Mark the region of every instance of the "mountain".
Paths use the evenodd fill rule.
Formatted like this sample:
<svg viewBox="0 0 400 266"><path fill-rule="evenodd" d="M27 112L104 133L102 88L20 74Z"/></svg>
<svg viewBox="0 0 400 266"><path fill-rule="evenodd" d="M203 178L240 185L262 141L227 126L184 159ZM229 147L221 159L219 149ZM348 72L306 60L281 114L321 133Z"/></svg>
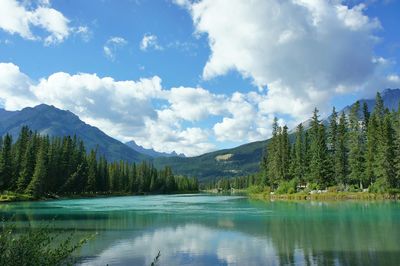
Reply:
<svg viewBox="0 0 400 266"><path fill-rule="evenodd" d="M52 136L58 136L75 135L80 139L84 141L87 150L92 149L97 147L99 154L104 154L109 161L124 160L131 162L138 162L144 160L150 160L149 156L142 154L128 147L124 144L110 137L97 128L89 125L80 120L78 116L69 111L60 110L53 106L42 104L32 108L30 107L17 111L7 111L0 108L0 136L9 133L16 139L22 126L27 125L31 130Z"/></svg>
<svg viewBox="0 0 400 266"><path fill-rule="evenodd" d="M211 180L215 178L241 176L254 173L260 170L260 163L262 155L269 140L261 141L249 143L235 148L222 150L204 154L196 157L180 158L173 157L171 158L157 158L153 160L156 167L171 166L175 173L184 175L195 176L201 181ZM400 89L386 89L381 94L386 107L390 109L397 109L400 101ZM375 99L362 99L360 102L362 107L363 102L367 102L370 112L375 108ZM352 105L344 107L341 111L348 113ZM328 118L323 121L325 123L330 119ZM303 122L307 125L309 120Z"/></svg>
<svg viewBox="0 0 400 266"><path fill-rule="evenodd" d="M186 157L183 153L179 154L177 154L174 150L172 153L158 152L153 149L147 149L137 144L136 143L136 142L132 140L133 141L126 142L125 145L142 154L148 155L149 156L153 158L164 157Z"/></svg>
<svg viewBox="0 0 400 266"><path fill-rule="evenodd" d="M204 154L199 156L182 158L180 157L165 157L155 158L153 162L155 166L160 168L167 166L171 166L174 172L178 174L197 177L201 181L208 181L215 178L241 176L257 172L259 169L260 161L268 140L245 144L235 148L221 150Z"/></svg>
<svg viewBox="0 0 400 266"><path fill-rule="evenodd" d="M399 106L400 94L400 89L385 89L381 94L385 107L389 109L390 110L397 110ZM361 99L360 101L359 99L361 110L364 103L366 103L370 112L374 111L375 105L375 99ZM341 109L347 114L351 113L350 112L351 108L354 104ZM362 113L362 111L359 112Z"/></svg>

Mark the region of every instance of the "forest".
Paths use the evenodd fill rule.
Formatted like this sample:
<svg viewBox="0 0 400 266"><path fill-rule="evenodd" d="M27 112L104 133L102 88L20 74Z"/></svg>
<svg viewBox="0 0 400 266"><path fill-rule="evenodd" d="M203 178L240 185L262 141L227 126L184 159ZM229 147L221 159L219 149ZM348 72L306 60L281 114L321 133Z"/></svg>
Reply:
<svg viewBox="0 0 400 266"><path fill-rule="evenodd" d="M322 190L333 187L338 191L367 191L377 193L398 192L400 185L400 103L398 110L389 110L385 108L381 95L377 92L376 99L376 104L372 113L364 102L362 107L359 101L354 104L348 114L336 112L335 107L327 122L320 121L318 108L314 110L309 126L305 129L303 124L298 125L294 134L289 134L287 126L278 126L278 118L274 118L272 137L268 143L263 157L260 163L262 169L258 174L230 179L221 179L208 184L206 188L241 189L256 185L261 186L267 186L273 191L280 193L294 193L305 188Z"/></svg>
<svg viewBox="0 0 400 266"><path fill-rule="evenodd" d="M44 136L37 133L24 126L21 130L17 140L13 142L12 135L6 134L0 141L0 192L15 192L28 195L34 198L38 198L59 195L87 194L100 193L104 194L123 193L129 194L144 193L165 193L199 191L197 179L174 175L170 166L158 171L152 164L147 162L135 163L129 163L124 161L110 162L95 150L86 151L84 143L75 136L54 137Z"/></svg>

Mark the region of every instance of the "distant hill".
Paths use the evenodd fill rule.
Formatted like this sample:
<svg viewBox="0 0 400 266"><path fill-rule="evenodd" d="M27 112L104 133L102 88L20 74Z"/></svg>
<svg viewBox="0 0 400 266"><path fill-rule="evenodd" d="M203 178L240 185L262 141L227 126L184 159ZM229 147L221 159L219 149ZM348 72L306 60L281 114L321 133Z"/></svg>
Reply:
<svg viewBox="0 0 400 266"><path fill-rule="evenodd" d="M200 181L211 180L215 178L240 176L250 174L259 171L260 163L262 155L269 140L245 144L235 148L222 150L204 154L196 157L182 158L157 158L153 161L156 167L163 167L169 164L177 174L180 174L198 177ZM400 89L386 89L381 94L386 107L390 109L397 109L400 101ZM375 108L375 99L362 99L360 102L362 107L363 102L367 102L370 112ZM348 113L352 105L344 107L342 111ZM304 122L306 128L310 121L308 120ZM327 124L328 118L323 121ZM292 130L292 135L294 131Z"/></svg>
<svg viewBox="0 0 400 266"><path fill-rule="evenodd" d="M194 157L181 158L179 157L162 157L154 159L154 165L157 167L171 166L175 173L185 175L198 177L197 178L201 181L211 180L215 178L241 176L257 172L259 169L260 161L268 141L262 141L254 142L230 149L221 150Z"/></svg>
<svg viewBox="0 0 400 266"><path fill-rule="evenodd" d="M119 141L110 137L97 128L89 125L80 120L78 116L69 111L60 110L53 106L42 104L32 108L25 108L20 111L7 111L0 108L0 135L5 135L8 131L15 139L18 135L21 127L25 125L34 131L37 131L41 134L46 134L52 136L58 136L75 135L80 139L84 141L87 149L98 148L99 154L104 154L110 161L121 160L125 160L131 162L137 162L150 159L150 157L142 154L128 147Z"/></svg>
<svg viewBox="0 0 400 266"><path fill-rule="evenodd" d="M153 158L164 157L187 157L183 154L178 154L174 151L171 153L162 152L158 152L153 149L147 149L135 143L137 142L134 141L128 141L130 142L126 142L125 145L142 154L143 154L147 155Z"/></svg>

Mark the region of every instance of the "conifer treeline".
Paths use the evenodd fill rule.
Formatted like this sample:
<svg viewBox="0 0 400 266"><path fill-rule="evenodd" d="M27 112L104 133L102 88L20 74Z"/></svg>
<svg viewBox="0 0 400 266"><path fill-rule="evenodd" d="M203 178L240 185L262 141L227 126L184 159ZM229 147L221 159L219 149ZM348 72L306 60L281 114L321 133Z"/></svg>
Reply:
<svg viewBox="0 0 400 266"><path fill-rule="evenodd" d="M139 164L123 162L108 162L104 156L98 156L95 149L87 153L83 142L75 137L68 136L51 138L34 133L27 127L22 127L19 137L14 143L9 133L0 139L0 191L13 191L38 197L48 194L56 194L103 193L113 193L117 192L130 193L142 193L146 192L157 193L165 193L185 191L198 191L198 179L179 176L174 176L170 167L160 170L155 169L151 164L144 162Z"/></svg>
<svg viewBox="0 0 400 266"><path fill-rule="evenodd" d="M371 115L366 104L361 107L359 101L353 105L348 116L343 113L339 114L333 109L329 124L325 126L319 119L318 110L314 110L309 130L304 130L302 123L296 129L294 141L290 143L287 127L279 127L276 118L273 124L273 136L267 147L266 155L262 162L263 174L263 183L269 185L273 188L277 188L282 182L291 182L299 184L317 184L321 189L336 185L344 188L351 187L361 189L373 186L377 190L383 191L394 188L400 188L400 108L396 111L385 108L381 95L377 92L375 108Z"/></svg>
<svg viewBox="0 0 400 266"><path fill-rule="evenodd" d="M377 92L375 109L371 114L366 103L362 107L358 101L353 105L348 115L342 113L338 114L334 108L328 124L324 125L319 118L318 110L315 109L308 129L304 129L302 124L298 125L294 135L289 135L287 126L280 127L275 117L273 124L273 136L267 145L265 155L261 160L262 172L252 175L228 179L222 179L207 184L206 188L218 188L226 190L231 188L240 189L256 185L267 186L282 193L290 193L295 192L298 186L324 189L331 186L335 186L340 190L351 190L355 191L368 188L373 192L385 192L400 188L400 103L398 111L385 109L381 95Z"/></svg>

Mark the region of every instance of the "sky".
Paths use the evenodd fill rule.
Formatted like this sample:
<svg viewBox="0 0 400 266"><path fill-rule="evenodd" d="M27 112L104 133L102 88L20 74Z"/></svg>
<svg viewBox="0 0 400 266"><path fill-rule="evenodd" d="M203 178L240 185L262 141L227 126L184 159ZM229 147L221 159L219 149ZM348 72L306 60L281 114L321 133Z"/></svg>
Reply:
<svg viewBox="0 0 400 266"><path fill-rule="evenodd" d="M276 116L281 124L286 124L291 128L310 117L314 106L318 108L322 117L327 116L335 105L338 110L358 99L371 97L379 90L400 87L400 3L396 0L341 1L337 0L150 0L100 0L96 1L60 0L0 0L0 107L12 111L43 103L73 112L87 123L97 127L109 135L123 142L133 140L144 147L164 152L174 151L191 156L268 138L271 134L272 119Z"/></svg>

